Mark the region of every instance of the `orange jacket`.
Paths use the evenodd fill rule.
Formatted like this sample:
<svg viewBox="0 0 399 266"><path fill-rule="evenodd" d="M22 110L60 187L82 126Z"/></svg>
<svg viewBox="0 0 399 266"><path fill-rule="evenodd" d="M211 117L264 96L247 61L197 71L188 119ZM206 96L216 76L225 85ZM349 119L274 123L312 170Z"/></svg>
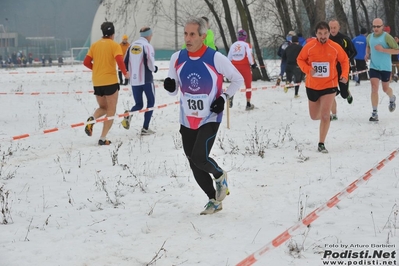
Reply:
<svg viewBox="0 0 399 266"><path fill-rule="evenodd" d="M84 65L92 70L92 78L93 86L103 86L116 84L119 83L116 68L117 62L123 74L126 74L126 69L123 63L122 53L120 45L116 42L109 38L105 38L105 37L92 44L86 56L84 61Z"/></svg>
<svg viewBox="0 0 399 266"><path fill-rule="evenodd" d="M122 55L123 59L126 53L127 48L128 49L130 45L129 42L123 43L122 41L120 44L122 51Z"/></svg>
<svg viewBox="0 0 399 266"><path fill-rule="evenodd" d="M339 78L344 77L348 80L349 74L349 59L346 53L340 45L330 40L323 44L316 39L306 44L302 49L297 58L298 65L306 75L306 87L315 90L321 90L329 88L337 87ZM338 78L338 74L336 66L338 61L341 65L342 69L341 77ZM316 70L316 74L312 76L310 72L312 68Z"/></svg>

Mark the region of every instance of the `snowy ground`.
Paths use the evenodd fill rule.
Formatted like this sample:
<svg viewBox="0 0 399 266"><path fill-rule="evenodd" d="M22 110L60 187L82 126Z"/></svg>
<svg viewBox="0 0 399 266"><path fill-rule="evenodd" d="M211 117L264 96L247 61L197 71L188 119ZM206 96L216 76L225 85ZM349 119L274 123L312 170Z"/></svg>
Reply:
<svg viewBox="0 0 399 266"><path fill-rule="evenodd" d="M370 85L367 80L357 87L350 83L355 102L351 105L338 96L338 121L332 122L326 143L329 154L317 153L319 122L310 120L303 84L300 89L300 98L294 100L292 89L286 95L281 88L272 88L273 82L254 81L253 87L268 87L253 92L254 111L245 112L245 93L238 93L230 113L230 130L226 126L226 118L222 124L211 155L228 172L231 195L223 202L223 211L211 216L199 216L208 199L194 181L183 151L178 130L178 106L174 104L155 110L150 127L158 133L151 136L139 137L144 114L135 114L130 131L125 130L117 119L108 136L114 143L109 146L96 146L102 124L95 125L93 137L86 137L82 127L70 126L87 120L97 106L92 93L91 74L82 66L0 70L0 98L2 114L0 132L0 197L2 210L0 224L0 266L39 265L43 266L64 265L92 266L107 265L235 265L267 244L364 174L399 147L399 111L388 112L388 97L380 92L379 123L371 123ZM399 158L394 157L386 166L373 172L372 178L323 214L307 228L294 231L291 239L264 254L256 265L333 265L333 261L360 266L361 259L323 258L326 252L353 252L381 250L389 253L389 258L365 258L363 263L380 263L368 265L399 265L396 252L399 248ZM119 114L134 104L130 90L123 85L117 110ZM176 102L161 88L162 83L157 81L156 105ZM161 70L154 76L158 80L165 78L167 71ZM269 62L269 72L277 72L275 62ZM57 132L43 134L44 129L58 128ZM399 96L399 84L393 82L392 87ZM29 134L25 139L16 140L12 137ZM160 68L168 66L168 62L157 62Z"/></svg>

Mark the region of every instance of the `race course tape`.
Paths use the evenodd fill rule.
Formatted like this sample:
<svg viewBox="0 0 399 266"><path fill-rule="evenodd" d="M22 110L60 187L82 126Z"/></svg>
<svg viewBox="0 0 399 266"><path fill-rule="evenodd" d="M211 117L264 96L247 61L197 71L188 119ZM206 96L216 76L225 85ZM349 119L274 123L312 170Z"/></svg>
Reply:
<svg viewBox="0 0 399 266"><path fill-rule="evenodd" d="M356 180L350 184L340 192L331 198L323 205L319 207L313 211L303 219L282 233L270 242L264 246L260 249L253 253L237 264L237 266L247 266L252 265L260 259L264 255L269 251L276 248L291 238L293 233L298 230L302 229L308 226L318 218L325 212L329 210L333 207L345 197L351 193L364 183L369 180L372 176L374 174L380 170L387 164L395 158L399 153L399 148L398 148L377 164L363 175Z"/></svg>
<svg viewBox="0 0 399 266"><path fill-rule="evenodd" d="M94 93L94 90L89 90L85 91L80 91L62 92L0 92L0 96L3 95L17 95L21 96L26 95L34 96L41 95L56 95L60 94L64 95L81 94L90 93ZM128 87L125 87L120 89L120 90L125 91L131 91L131 88ZM158 88L159 86L160 85L155 85L155 88Z"/></svg>
<svg viewBox="0 0 399 266"><path fill-rule="evenodd" d="M66 70L62 71L14 71L4 72L0 72L0 74L9 74L13 75L18 74L47 74L64 73L76 73L85 72L90 73L93 71L89 70L82 70L76 71L78 70Z"/></svg>
<svg viewBox="0 0 399 266"><path fill-rule="evenodd" d="M55 128L45 129L45 130L34 133L28 133L14 136L10 138L2 138L0 141L13 141L27 138L35 135L46 134L60 131L60 130L79 127L89 125L87 124L92 124L99 123L124 117L131 115L136 112L141 113L146 112L157 109L161 109L166 107L168 106L180 104L179 100L171 103L163 104L149 108L143 109L136 111L122 114L118 114L113 116L101 118L91 121L78 123L67 126Z"/></svg>
<svg viewBox="0 0 399 266"><path fill-rule="evenodd" d="M32 96L43 95L53 95L64 94L62 95L77 94L92 93L95 91L93 90L90 90L86 91L82 91L62 92L0 92L0 96L3 95L21 95L19 96L28 95ZM280 87L282 88L287 87L291 87L298 86L302 84L302 82L300 83L278 85L266 86L249 88L239 90L242 92L256 91L257 89L264 90L270 88L274 89ZM365 72L369 71L368 70L364 70L362 71L355 72L353 73L349 75L356 75ZM123 91L128 91L132 90L128 87L126 87L121 89ZM155 88L161 87L160 86L156 84Z"/></svg>
<svg viewBox="0 0 399 266"><path fill-rule="evenodd" d="M92 124L98 122L103 122L108 120L112 120L118 117L123 117L129 114L120 114L115 116L98 119L94 121L83 123L73 124L69 126L59 127L61 128L55 128L49 129L31 134L25 134L14 136L10 138L4 138L0 139L0 141L9 140L17 140L30 137L34 135L45 134L59 131L61 129L73 128L81 126L84 126L88 124ZM4 93L0 92L0 95L12 94L21 95L30 95L49 94L53 95L54 94L80 94L85 93L81 91L76 91L74 92L58 92L60 93L55 92L39 93L40 92L28 93L19 92L11 93ZM273 85L271 86L264 86L244 89L239 90L242 92L255 91L259 90L274 89L280 87L284 87L288 85ZM170 105L179 104L179 101L169 104L164 104L154 107L140 110L137 112L145 112L156 109L160 109ZM130 88L121 88L125 91L130 91ZM298 83L296 84L290 84L293 86L302 84ZM93 89L85 92L90 92L93 93ZM158 88L158 85L154 86Z"/></svg>
<svg viewBox="0 0 399 266"><path fill-rule="evenodd" d="M86 73L90 73L93 71L88 69L89 70L73 70L55 71L54 70L48 71L16 71L0 72L0 74L9 74L13 75L22 74L46 74L65 73L79 73L83 72ZM158 70L167 70L170 68L158 68Z"/></svg>

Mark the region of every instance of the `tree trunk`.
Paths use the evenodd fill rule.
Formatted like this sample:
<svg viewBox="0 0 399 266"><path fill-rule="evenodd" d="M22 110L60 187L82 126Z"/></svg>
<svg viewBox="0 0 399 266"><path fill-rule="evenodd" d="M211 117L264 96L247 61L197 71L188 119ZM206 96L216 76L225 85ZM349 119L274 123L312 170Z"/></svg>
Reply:
<svg viewBox="0 0 399 266"><path fill-rule="evenodd" d="M320 21L325 21L326 17L326 10L325 12L326 7L325 0L302 0L309 20L310 32L312 36L314 33L316 23Z"/></svg>
<svg viewBox="0 0 399 266"><path fill-rule="evenodd" d="M315 11L316 7L314 1L312 0L302 0L303 3L309 20L310 25L310 32L314 32L314 30L316 22L316 18Z"/></svg>
<svg viewBox="0 0 399 266"><path fill-rule="evenodd" d="M341 0L334 0L334 9L336 17L340 24L340 32L345 34L348 35L348 20L346 14L340 1Z"/></svg>
<svg viewBox="0 0 399 266"><path fill-rule="evenodd" d="M351 4L352 13L353 21L355 36L358 36L360 33L358 17L357 13L356 0L350 0Z"/></svg>
<svg viewBox="0 0 399 266"><path fill-rule="evenodd" d="M289 12L288 7L286 0L275 0L275 4L283 26L284 36L290 31L293 30L293 29Z"/></svg>
<svg viewBox="0 0 399 266"><path fill-rule="evenodd" d="M371 32L371 31L370 27L371 23L368 13L368 10L363 0L359 0L361 6L365 16L366 22L366 26L367 24L366 28L369 33Z"/></svg>
<svg viewBox="0 0 399 266"><path fill-rule="evenodd" d="M243 29L249 34L250 34L249 28L248 26L248 22L245 9L243 5L240 0L235 0L236 6L237 6L237 10L239 14L241 22L242 26L241 24L242 29ZM248 37L249 40L249 35Z"/></svg>
<svg viewBox="0 0 399 266"><path fill-rule="evenodd" d="M225 19L229 32L231 40L231 43L233 43L238 40L237 39L236 32L232 19L229 5L228 0L222 0L222 2L225 14ZM225 48L228 53L229 48L230 47L225 47Z"/></svg>
<svg viewBox="0 0 399 266"><path fill-rule="evenodd" d="M296 31L296 33L303 33L303 25L302 25L300 16L298 12L298 8L295 0L291 0L292 3L292 7L294 15L295 20L297 24Z"/></svg>
<svg viewBox="0 0 399 266"><path fill-rule="evenodd" d="M316 19L316 23L320 21L325 21L326 19L326 0L316 0L315 4L316 6L316 11L315 15Z"/></svg>
<svg viewBox="0 0 399 266"><path fill-rule="evenodd" d="M386 17L385 25L389 25L391 29L391 35L395 36L396 32L395 19L396 1L390 0L384 0L384 5Z"/></svg>
<svg viewBox="0 0 399 266"><path fill-rule="evenodd" d="M212 3L208 0L204 0L205 2L208 6L216 21L218 26L219 30L223 43L224 47L227 48L228 48L228 46L224 32L224 30L221 22L220 17L217 13ZM225 50L228 51L228 49Z"/></svg>
<svg viewBox="0 0 399 266"><path fill-rule="evenodd" d="M245 8L246 15L250 31L252 35L253 43L259 64L262 75L262 80L269 81L270 81L270 79L266 71L265 65L263 61L262 53L258 42L257 37L253 23L250 11L249 10L248 5L246 0L242 0L243 7Z"/></svg>

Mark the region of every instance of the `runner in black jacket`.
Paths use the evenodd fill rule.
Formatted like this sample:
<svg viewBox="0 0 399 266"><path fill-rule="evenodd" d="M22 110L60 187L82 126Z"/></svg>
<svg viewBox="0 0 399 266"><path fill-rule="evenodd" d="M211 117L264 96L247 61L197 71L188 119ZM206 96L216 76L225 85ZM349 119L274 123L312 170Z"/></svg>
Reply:
<svg viewBox="0 0 399 266"><path fill-rule="evenodd" d="M303 78L303 74L297 63L297 57L300 52L302 48L302 47L299 43L299 41L298 36L293 36L292 39L292 44L287 47L283 52L282 56L282 60L286 60L286 67L285 69L287 81L286 83L288 84L294 81L295 84L297 84L301 82ZM297 98L299 97L298 93L299 89L299 85L296 85L295 88L295 93L294 97ZM288 93L288 86L284 86L284 92Z"/></svg>
<svg viewBox="0 0 399 266"><path fill-rule="evenodd" d="M329 24L330 30L330 39L335 42L339 44L344 50L348 56L350 62L353 62L355 56L356 56L357 52L350 38L347 36L339 32L340 28L340 23L336 20L330 20ZM350 105L353 101L353 98L349 90L349 83L343 83L339 81L339 92L343 98L348 100L347 101ZM335 100L332 107L332 111L331 120L338 120L336 115L337 111L337 105ZM342 74L341 65L337 62L338 79ZM349 77L346 79L349 80Z"/></svg>

